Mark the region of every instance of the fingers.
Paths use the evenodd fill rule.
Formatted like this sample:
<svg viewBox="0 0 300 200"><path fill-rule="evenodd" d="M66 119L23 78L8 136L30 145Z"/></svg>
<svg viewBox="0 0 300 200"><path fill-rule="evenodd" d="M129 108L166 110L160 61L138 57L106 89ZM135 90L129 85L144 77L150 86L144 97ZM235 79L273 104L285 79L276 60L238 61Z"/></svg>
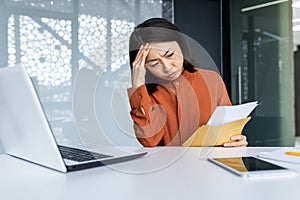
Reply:
<svg viewBox="0 0 300 200"><path fill-rule="evenodd" d="M145 61L145 60L150 50L150 45L151 44L147 43L143 45L142 44L135 59L133 63L133 66L141 66L141 63L144 67Z"/></svg>
<svg viewBox="0 0 300 200"><path fill-rule="evenodd" d="M232 136L231 139L232 140L236 141L234 142L230 142L226 143L225 142L223 146L226 147L235 147L242 146L246 146L248 145L247 138L246 136L242 135L234 135L236 136Z"/></svg>
<svg viewBox="0 0 300 200"><path fill-rule="evenodd" d="M144 49L141 56L141 63L144 67L145 65L146 58L150 50L150 44L146 43L144 47Z"/></svg>
<svg viewBox="0 0 300 200"><path fill-rule="evenodd" d="M135 59L133 63L132 64L133 69L132 70L132 84L133 88L136 88L144 84L145 84L145 80L146 70L145 66L146 58L150 51L151 46L149 45L151 44L146 43L145 45L141 45L141 46Z"/></svg>

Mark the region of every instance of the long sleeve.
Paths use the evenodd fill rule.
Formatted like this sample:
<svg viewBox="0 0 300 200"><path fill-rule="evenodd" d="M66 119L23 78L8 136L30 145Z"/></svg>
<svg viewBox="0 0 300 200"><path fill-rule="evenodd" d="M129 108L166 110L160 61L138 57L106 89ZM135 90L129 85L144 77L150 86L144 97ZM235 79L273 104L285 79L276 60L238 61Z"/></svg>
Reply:
<svg viewBox="0 0 300 200"><path fill-rule="evenodd" d="M132 88L128 89L128 93L131 109L130 113L132 118L134 121L134 130L138 140L142 145L147 146L157 146L161 140L164 134L164 125L166 121L167 114L164 108L160 105L154 102L154 99L148 94L146 86L142 84L139 88L133 89Z"/></svg>

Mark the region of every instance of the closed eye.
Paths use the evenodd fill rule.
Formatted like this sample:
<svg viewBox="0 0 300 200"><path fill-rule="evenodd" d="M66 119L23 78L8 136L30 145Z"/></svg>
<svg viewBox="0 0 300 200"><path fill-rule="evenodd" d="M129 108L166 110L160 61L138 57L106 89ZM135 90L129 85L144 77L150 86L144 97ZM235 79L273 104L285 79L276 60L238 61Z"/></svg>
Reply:
<svg viewBox="0 0 300 200"><path fill-rule="evenodd" d="M156 63L149 65L152 67L156 67L154 66L158 65L158 63Z"/></svg>
<svg viewBox="0 0 300 200"><path fill-rule="evenodd" d="M171 53L166 56L167 57L172 57L174 54L174 52Z"/></svg>

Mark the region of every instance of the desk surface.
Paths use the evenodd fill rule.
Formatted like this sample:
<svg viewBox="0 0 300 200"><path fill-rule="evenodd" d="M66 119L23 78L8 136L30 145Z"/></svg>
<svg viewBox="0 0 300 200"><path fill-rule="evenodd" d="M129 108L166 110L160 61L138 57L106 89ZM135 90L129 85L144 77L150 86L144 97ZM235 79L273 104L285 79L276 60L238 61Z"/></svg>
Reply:
<svg viewBox="0 0 300 200"><path fill-rule="evenodd" d="M149 150L149 155L133 161L112 165L109 167L101 167L65 174L58 172L15 158L5 155L0 155L0 199L7 200L30 200L41 199L45 200L68 199L76 200L89 199L127 199L131 200L136 199L140 200L151 199L234 199L252 200L267 199L286 199L290 200L295 199L300 199L300 165L273 161L272 162L288 167L297 171L299 175L295 177L273 178L269 178L257 180L247 180L239 177L207 161L205 156L223 156L254 155L261 151L270 151L277 148L258 148L252 147L242 148L194 148L169 147L165 148L154 148Z"/></svg>

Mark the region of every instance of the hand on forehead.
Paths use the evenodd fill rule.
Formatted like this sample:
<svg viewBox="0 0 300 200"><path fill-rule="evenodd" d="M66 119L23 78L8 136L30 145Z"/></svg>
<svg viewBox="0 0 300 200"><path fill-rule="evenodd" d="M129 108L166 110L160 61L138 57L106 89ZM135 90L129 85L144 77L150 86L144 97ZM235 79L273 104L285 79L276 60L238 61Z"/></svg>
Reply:
<svg viewBox="0 0 300 200"><path fill-rule="evenodd" d="M148 43L152 46L151 47L150 51L147 57L149 59L154 59L151 57L163 56L169 53L174 53L182 57L182 52L177 42L175 41L171 41L169 42L154 42Z"/></svg>

